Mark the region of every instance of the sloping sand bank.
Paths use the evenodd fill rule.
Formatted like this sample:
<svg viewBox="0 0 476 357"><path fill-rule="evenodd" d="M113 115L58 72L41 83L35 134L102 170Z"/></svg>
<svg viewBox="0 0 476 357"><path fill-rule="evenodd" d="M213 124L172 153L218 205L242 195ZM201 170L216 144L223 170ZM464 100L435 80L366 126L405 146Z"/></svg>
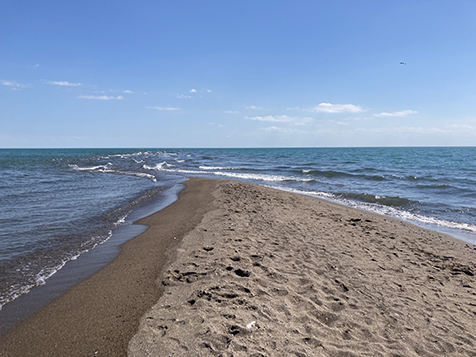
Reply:
<svg viewBox="0 0 476 357"><path fill-rule="evenodd" d="M164 293L156 305L143 316L138 332L128 345L130 357L149 356L467 356L476 356L476 251L474 246L441 234L382 216L341 206L314 198L233 181L209 181L209 185L216 185L214 209L206 213L202 222L186 235L177 249L175 258L158 282L164 289Z"/></svg>

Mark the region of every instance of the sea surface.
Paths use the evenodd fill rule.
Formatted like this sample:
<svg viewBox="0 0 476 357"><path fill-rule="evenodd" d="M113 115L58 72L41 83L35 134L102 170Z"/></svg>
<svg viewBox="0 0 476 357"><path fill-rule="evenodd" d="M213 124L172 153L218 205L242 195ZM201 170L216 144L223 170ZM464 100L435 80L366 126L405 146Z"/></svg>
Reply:
<svg viewBox="0 0 476 357"><path fill-rule="evenodd" d="M406 220L434 230L439 230L476 245L476 147L414 148L293 148L245 149L0 149L0 308L34 288L43 284L66 264L107 241L115 239L115 232L121 227L132 223L135 212L149 205L190 176L240 180L324 198L351 206Z"/></svg>

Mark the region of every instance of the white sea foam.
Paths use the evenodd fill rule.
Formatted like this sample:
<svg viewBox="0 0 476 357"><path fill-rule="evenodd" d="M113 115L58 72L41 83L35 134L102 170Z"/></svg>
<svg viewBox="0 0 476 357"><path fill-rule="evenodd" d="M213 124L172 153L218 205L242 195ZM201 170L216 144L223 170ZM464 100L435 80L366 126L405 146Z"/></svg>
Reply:
<svg viewBox="0 0 476 357"><path fill-rule="evenodd" d="M111 166L113 164L109 163L106 165L101 165L90 167L79 167L76 165L69 165L73 170L80 171L88 171L106 173L121 174L140 177L151 179L152 181L156 182L157 180L155 176L151 174L142 172L122 171L109 168L110 164Z"/></svg>
<svg viewBox="0 0 476 357"><path fill-rule="evenodd" d="M256 180L272 182L281 182L290 181L309 182L314 180L312 179L308 179L292 176L277 175L261 174L240 173L220 172L214 172L215 175L250 180Z"/></svg>
<svg viewBox="0 0 476 357"><path fill-rule="evenodd" d="M29 284L23 285L16 284L12 285L5 295L0 297L0 311L5 304L13 301L23 295L28 293L32 289L37 286L45 285L47 279L51 277L59 271L70 261L78 259L80 255L89 251L93 249L97 246L104 243L109 240L112 236L112 231L109 231L108 235L104 237L98 236L92 237L90 241L82 244L82 247L91 242L92 241L96 241L91 247L82 250L75 254L64 259L58 264L52 267L46 267L42 269L35 275L34 282ZM28 268L24 270L30 270Z"/></svg>
<svg viewBox="0 0 476 357"><path fill-rule="evenodd" d="M260 174L244 173L226 172L222 171L202 170L195 170L173 169L168 169L163 166L171 166L165 163L161 163L156 165L155 167L144 165L143 168L147 169L160 171L173 173L194 174L214 174L212 175L248 180L252 180L274 182L296 181L301 182L310 182L314 179L310 179L293 176L278 175Z"/></svg>
<svg viewBox="0 0 476 357"><path fill-rule="evenodd" d="M155 176L151 174L140 172L123 171L107 169L100 169L96 172L109 173L121 174L126 175L139 177L151 179L152 181L156 182L157 180Z"/></svg>
<svg viewBox="0 0 476 357"><path fill-rule="evenodd" d="M310 191L306 191L289 188L279 187L272 187L285 191L308 195L327 199L347 206L364 210L379 214L397 218L408 221L412 221L427 224L429 225L461 230L476 233L476 225L458 222L443 220L436 217L431 217L413 213L407 211L392 207L374 203L359 202L339 197L334 194L324 192Z"/></svg>
<svg viewBox="0 0 476 357"><path fill-rule="evenodd" d="M125 154L119 154L109 155L104 158L116 157L123 158L127 158L137 156L148 155L152 154L149 152L135 152L137 153Z"/></svg>
<svg viewBox="0 0 476 357"><path fill-rule="evenodd" d="M156 177L154 175L146 173L138 172L134 172L116 171L119 173L129 175L146 178L150 179L155 182L157 181Z"/></svg>
<svg viewBox="0 0 476 357"><path fill-rule="evenodd" d="M41 270L36 276L35 283L32 287L36 286L40 286L45 284L47 279L49 278L59 271L68 261L75 260L79 257L80 253L70 258L62 261L59 265L52 267L46 267Z"/></svg>
<svg viewBox="0 0 476 357"><path fill-rule="evenodd" d="M72 164L74 165L69 165L73 170L80 171L95 171L103 169L106 169L111 165L113 164L109 163L105 165L92 166L90 167L79 167L78 165Z"/></svg>
<svg viewBox="0 0 476 357"><path fill-rule="evenodd" d="M144 164L143 167L144 169L160 171L165 171L167 170L163 168L166 167L175 167L175 165L170 164L164 161L164 162L156 164L155 166L151 166Z"/></svg>
<svg viewBox="0 0 476 357"><path fill-rule="evenodd" d="M209 166L202 166L204 165L198 167L201 169L206 170L238 170L238 168L219 167Z"/></svg>
<svg viewBox="0 0 476 357"><path fill-rule="evenodd" d="M5 296L0 296L0 310L2 310L2 307L6 304L29 292L35 285L19 286L21 285L15 284L8 290Z"/></svg>
<svg viewBox="0 0 476 357"><path fill-rule="evenodd" d="M114 224L114 226L117 226L122 224L125 223L127 216L128 218L129 213L126 214L117 220Z"/></svg>
<svg viewBox="0 0 476 357"><path fill-rule="evenodd" d="M120 159L133 158L138 156L149 157L157 156L168 157L177 155L177 153L170 153L161 151L153 152L149 151L143 152L140 151L138 152L127 154L113 154L105 156L100 156L99 159L120 158Z"/></svg>

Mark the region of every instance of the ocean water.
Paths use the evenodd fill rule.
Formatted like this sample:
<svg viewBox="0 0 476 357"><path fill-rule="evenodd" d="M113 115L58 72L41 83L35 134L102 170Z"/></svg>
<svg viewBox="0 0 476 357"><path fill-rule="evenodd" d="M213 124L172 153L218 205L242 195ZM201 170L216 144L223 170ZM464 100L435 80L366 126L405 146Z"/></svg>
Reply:
<svg viewBox="0 0 476 357"><path fill-rule="evenodd" d="M129 224L133 213L152 202L177 184L192 176L241 180L324 198L355 207L407 220L434 230L440 230L476 245L476 147L452 147L448 148L331 148L227 149L1 149L0 155L0 307L44 283L68 262L110 239L114 239L117 228Z"/></svg>

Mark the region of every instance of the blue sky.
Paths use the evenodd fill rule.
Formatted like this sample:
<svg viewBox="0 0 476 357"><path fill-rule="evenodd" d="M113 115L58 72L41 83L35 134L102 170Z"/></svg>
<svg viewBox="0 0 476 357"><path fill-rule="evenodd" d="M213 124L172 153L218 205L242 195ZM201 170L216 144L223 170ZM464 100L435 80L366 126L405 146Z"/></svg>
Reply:
<svg viewBox="0 0 476 357"><path fill-rule="evenodd" d="M391 146L476 145L476 0L330 1L233 0L75 1L3 0L0 15L0 147L194 147Z"/></svg>

